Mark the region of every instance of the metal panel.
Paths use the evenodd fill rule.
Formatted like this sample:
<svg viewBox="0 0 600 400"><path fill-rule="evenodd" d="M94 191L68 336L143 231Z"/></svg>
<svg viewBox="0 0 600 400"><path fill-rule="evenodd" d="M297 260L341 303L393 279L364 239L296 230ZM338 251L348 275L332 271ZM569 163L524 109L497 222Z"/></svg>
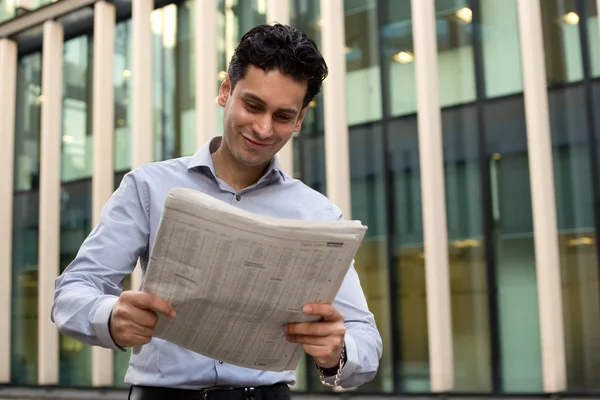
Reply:
<svg viewBox="0 0 600 400"><path fill-rule="evenodd" d="M217 110L218 104L214 101L218 94L217 88L218 66L216 43L217 26L216 22L217 4L216 0L196 0L195 5L195 24L196 38L195 42L196 68L196 141L198 148L217 134Z"/></svg>
<svg viewBox="0 0 600 400"><path fill-rule="evenodd" d="M427 310L431 388L431 392L447 392L454 388L453 348L449 286L447 224L441 128L441 112L439 103L438 86L436 21L434 0L411 0L412 12L418 112L418 127L424 238L426 278Z"/></svg>
<svg viewBox="0 0 600 400"><path fill-rule="evenodd" d="M0 144L0 169L2 173L0 177L0 219L0 275L0 283L0 354L4 354L0 359L0 383L9 383L11 375L11 316L12 262L12 237L14 182L13 183L14 167L15 106L16 98L17 60L17 47L15 43L7 39L0 39Z"/></svg>
<svg viewBox="0 0 600 400"><path fill-rule="evenodd" d="M133 95L132 104L132 116L133 114L131 147L132 155L132 170L153 161L153 106L152 45L151 14L153 10L153 0L137 0L132 2L132 39L133 46L132 69L132 91ZM136 290L140 287L142 275L139 261L132 275L132 289Z"/></svg>
<svg viewBox="0 0 600 400"><path fill-rule="evenodd" d="M42 73L42 89L43 101L41 109L40 170L39 230L38 325L38 382L42 385L58 384L59 356L59 340L58 331L50 318L54 294L54 280L59 274L59 247L60 229L61 157L62 101L63 47L63 30L61 25L53 21L44 22Z"/></svg>
<svg viewBox="0 0 600 400"><path fill-rule="evenodd" d="M289 0L268 0L267 5L267 15L266 17L267 23L279 23L285 25L290 25L290 4ZM294 138L292 137L284 147L278 152L278 157L281 163L281 169L293 177L294 176L293 147L293 142Z"/></svg>
<svg viewBox="0 0 600 400"><path fill-rule="evenodd" d="M536 263L544 390L551 393L566 390L565 350L557 226L548 100L541 19L540 3L536 0L518 0L518 17L521 48L530 175Z"/></svg>
<svg viewBox="0 0 600 400"><path fill-rule="evenodd" d="M0 37L9 37L17 34L29 29L42 25L45 21L54 20L64 15L90 5L94 4L97 0L61 0L49 4L35 11L10 20L0 25Z"/></svg>
<svg viewBox="0 0 600 400"><path fill-rule="evenodd" d="M114 187L114 94L113 70L114 58L116 13L114 5L100 0L95 6L94 20L93 83L93 162L92 185L92 222L94 226L98 224L102 209L112 194ZM92 385L97 386L109 386L113 384L113 351L99 347L92 347Z"/></svg>
<svg viewBox="0 0 600 400"><path fill-rule="evenodd" d="M328 198L340 208L346 220L351 218L349 147L348 128L346 114L346 101L339 101L346 98L345 30L344 6L342 0L320 1L320 8L322 20L322 51L329 68L329 74L323 85L325 131L324 135L325 145L327 193Z"/></svg>

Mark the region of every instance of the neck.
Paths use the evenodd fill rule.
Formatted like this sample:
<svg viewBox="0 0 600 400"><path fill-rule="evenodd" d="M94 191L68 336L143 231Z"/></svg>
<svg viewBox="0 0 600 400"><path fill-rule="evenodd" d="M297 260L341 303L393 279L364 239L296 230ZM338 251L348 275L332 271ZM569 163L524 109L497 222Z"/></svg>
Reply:
<svg viewBox="0 0 600 400"><path fill-rule="evenodd" d="M268 164L260 166L254 167L247 166L239 163L226 147L226 146L223 142L213 155L213 162L215 170L217 176L235 190L238 191L253 185L260 179L268 168Z"/></svg>

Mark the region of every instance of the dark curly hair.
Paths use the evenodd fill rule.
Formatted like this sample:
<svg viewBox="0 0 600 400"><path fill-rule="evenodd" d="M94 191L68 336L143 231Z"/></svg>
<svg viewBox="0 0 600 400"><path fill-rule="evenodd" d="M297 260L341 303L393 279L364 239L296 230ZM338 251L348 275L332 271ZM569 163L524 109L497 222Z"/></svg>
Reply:
<svg viewBox="0 0 600 400"><path fill-rule="evenodd" d="M289 26L280 24L260 25L253 28L243 36L232 57L228 70L233 90L237 82L245 76L249 65L253 65L265 71L276 70L289 77L301 83L307 82L307 89L303 104L304 109L321 90L322 83L328 73L328 68L315 42L302 32Z"/></svg>

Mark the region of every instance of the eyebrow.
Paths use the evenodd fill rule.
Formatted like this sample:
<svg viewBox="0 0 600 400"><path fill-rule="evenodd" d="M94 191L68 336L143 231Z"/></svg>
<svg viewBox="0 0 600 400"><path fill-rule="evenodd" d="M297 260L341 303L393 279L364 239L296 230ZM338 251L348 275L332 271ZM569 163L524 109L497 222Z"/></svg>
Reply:
<svg viewBox="0 0 600 400"><path fill-rule="evenodd" d="M264 100L257 96L251 93L244 93L240 96L246 100L252 100L264 106L266 106L266 102ZM297 109L291 108L281 108L277 110L280 112L289 113L294 115L298 113Z"/></svg>

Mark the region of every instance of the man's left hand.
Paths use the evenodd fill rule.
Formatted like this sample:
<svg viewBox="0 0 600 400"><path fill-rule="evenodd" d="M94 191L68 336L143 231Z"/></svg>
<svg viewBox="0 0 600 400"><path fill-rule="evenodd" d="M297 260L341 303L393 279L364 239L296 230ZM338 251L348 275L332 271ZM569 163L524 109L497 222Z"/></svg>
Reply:
<svg viewBox="0 0 600 400"><path fill-rule="evenodd" d="M313 358L319 367L324 368L333 368L339 365L342 350L346 331L344 323L344 317L334 306L327 304L310 304L303 307L303 312L308 315L318 315L323 318L321 321L313 322L291 323L286 325L284 329L288 341L302 344L304 351Z"/></svg>

